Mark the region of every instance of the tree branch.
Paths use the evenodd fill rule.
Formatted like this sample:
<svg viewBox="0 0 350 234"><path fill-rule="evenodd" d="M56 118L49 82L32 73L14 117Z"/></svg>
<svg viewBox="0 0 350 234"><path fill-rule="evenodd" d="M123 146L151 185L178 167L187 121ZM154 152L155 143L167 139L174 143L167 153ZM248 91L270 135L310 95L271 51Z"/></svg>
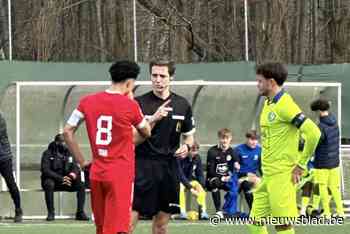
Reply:
<svg viewBox="0 0 350 234"><path fill-rule="evenodd" d="M180 18L186 25L187 26L183 28L186 30L185 37L186 41L191 45L190 49L194 51L196 53L201 57L206 56L206 51L211 54L212 57L219 60L224 58L222 54L213 48L198 35L197 33L193 32L192 27L192 22L184 17L183 15L178 12L176 8L175 9L176 17ZM156 17L164 23L169 26L173 27L174 25L171 24L169 20L169 16L163 13L166 12L158 6L151 0L138 0L138 1L148 12ZM174 8L174 6L171 7Z"/></svg>

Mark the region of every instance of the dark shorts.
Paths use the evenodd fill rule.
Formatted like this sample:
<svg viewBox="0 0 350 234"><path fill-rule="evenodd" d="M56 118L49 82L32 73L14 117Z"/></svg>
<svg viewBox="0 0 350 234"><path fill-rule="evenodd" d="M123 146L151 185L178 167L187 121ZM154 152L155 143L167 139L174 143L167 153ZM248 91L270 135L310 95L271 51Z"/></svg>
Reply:
<svg viewBox="0 0 350 234"><path fill-rule="evenodd" d="M178 213L180 212L179 205L179 193L180 185L176 160L175 158L168 160L161 160L138 158L136 161L136 174L134 190L133 210L137 211L141 216L151 217L155 215L160 211L171 214Z"/></svg>

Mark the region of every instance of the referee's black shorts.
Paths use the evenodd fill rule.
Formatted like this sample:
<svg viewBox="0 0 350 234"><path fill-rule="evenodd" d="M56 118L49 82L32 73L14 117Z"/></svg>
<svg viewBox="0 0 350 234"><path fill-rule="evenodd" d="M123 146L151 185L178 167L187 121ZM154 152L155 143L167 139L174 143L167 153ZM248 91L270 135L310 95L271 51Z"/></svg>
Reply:
<svg viewBox="0 0 350 234"><path fill-rule="evenodd" d="M141 216L151 217L155 215L160 211L171 214L180 213L179 204L179 192L180 186L177 163L175 158L167 159L154 159L136 158L136 173L134 189L133 210L139 212Z"/></svg>

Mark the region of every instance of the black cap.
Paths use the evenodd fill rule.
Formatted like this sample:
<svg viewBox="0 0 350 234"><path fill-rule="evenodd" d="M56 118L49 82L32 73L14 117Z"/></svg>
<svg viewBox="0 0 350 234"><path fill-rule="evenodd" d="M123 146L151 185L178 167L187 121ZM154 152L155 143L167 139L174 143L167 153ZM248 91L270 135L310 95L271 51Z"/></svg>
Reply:
<svg viewBox="0 0 350 234"><path fill-rule="evenodd" d="M64 141L63 134L60 133L58 134L54 137L54 141L56 142L60 142Z"/></svg>

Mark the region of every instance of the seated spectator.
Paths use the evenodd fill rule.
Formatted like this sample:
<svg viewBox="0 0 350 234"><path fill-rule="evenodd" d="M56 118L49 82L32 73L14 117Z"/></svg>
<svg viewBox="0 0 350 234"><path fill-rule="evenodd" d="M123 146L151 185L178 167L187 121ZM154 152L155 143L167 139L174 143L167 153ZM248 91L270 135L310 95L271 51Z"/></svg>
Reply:
<svg viewBox="0 0 350 234"><path fill-rule="evenodd" d="M73 157L66 146L65 147L62 133L55 136L54 141L50 143L47 150L43 152L41 163L41 183L42 187L45 192L45 199L48 212L47 221L52 221L55 219L54 204L54 191L60 191L77 192L77 205L76 220L89 220L84 211L85 195L85 189L84 185L81 181L79 168Z"/></svg>
<svg viewBox="0 0 350 234"><path fill-rule="evenodd" d="M206 186L208 190L212 192L212 196L215 208L218 215L222 215L223 214L221 206L221 197L220 190L229 191L233 191L228 195L233 195L234 188L232 186L228 186L232 174L235 174L240 167L238 158L235 153L231 146L232 137L232 133L228 128L223 128L218 131L219 144L211 147L208 151L207 156L207 175ZM235 200L229 199L225 199L225 201L233 201Z"/></svg>
<svg viewBox="0 0 350 234"><path fill-rule="evenodd" d="M239 180L240 184L240 191L244 191L245 198L250 209L252 208L253 196L252 189L256 183L261 180L258 177L259 173L261 176L261 148L258 144L258 138L257 134L255 130L251 130L246 133L246 142L235 147L235 151L239 159L240 165L240 169L238 175Z"/></svg>
<svg viewBox="0 0 350 234"><path fill-rule="evenodd" d="M199 144L195 141L187 157L183 159L178 159L179 170L180 180L181 181L180 188L180 208L181 212L180 217L183 219L187 219L186 206L186 190L189 190L193 195L197 197L197 202L199 206L200 219L210 219L206 211L206 193L204 189L205 180L203 172L201 159L199 153Z"/></svg>

